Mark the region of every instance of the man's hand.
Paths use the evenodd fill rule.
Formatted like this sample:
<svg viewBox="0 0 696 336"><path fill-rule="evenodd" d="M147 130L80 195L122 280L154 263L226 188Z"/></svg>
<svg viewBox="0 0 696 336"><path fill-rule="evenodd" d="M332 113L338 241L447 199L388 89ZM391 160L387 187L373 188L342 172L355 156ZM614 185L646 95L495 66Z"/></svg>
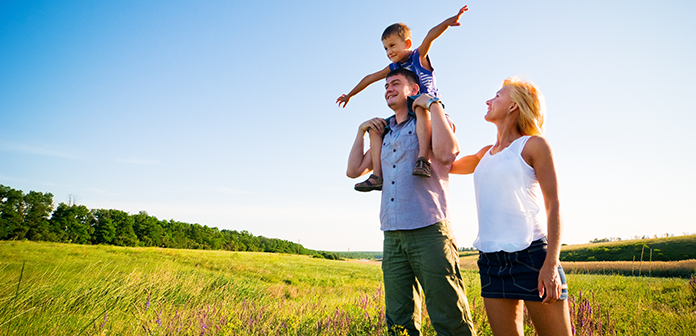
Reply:
<svg viewBox="0 0 696 336"><path fill-rule="evenodd" d="M383 134L384 130L387 125L386 120L382 118L377 117L366 121L362 123L359 127L359 129L363 132L367 132L371 129L379 135Z"/></svg>
<svg viewBox="0 0 696 336"><path fill-rule="evenodd" d="M442 23L449 25L447 26L460 26L461 24L459 21L460 17L462 16L464 12L468 11L468 8L465 4L465 6L461 8L457 15L454 16L449 18Z"/></svg>
<svg viewBox="0 0 696 336"><path fill-rule="evenodd" d="M351 97L345 94L344 94L337 98L336 103L337 103L339 107L341 107L345 108ZM341 105L342 104L344 105Z"/></svg>

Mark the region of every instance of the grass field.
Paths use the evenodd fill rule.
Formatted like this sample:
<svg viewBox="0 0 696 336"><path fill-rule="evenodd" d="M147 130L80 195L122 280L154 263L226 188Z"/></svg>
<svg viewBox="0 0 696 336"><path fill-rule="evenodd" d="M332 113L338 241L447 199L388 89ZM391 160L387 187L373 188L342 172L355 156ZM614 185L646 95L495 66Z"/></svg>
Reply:
<svg viewBox="0 0 696 336"><path fill-rule="evenodd" d="M385 335L381 272L378 264L327 260L295 255L236 252L113 247L24 242L0 242L0 335L352 335ZM682 279L571 274L569 280L574 324L577 335L689 335L696 333L696 282ZM480 335L491 335L480 298L477 272L468 270L463 273L476 326ZM426 320L423 335L436 335ZM533 333L527 324L527 334Z"/></svg>

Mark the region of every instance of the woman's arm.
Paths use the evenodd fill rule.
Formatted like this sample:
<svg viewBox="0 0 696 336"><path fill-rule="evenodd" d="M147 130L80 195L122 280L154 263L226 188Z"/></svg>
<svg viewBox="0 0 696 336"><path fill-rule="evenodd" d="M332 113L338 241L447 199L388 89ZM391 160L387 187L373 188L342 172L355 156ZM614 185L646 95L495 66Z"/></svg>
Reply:
<svg viewBox="0 0 696 336"><path fill-rule="evenodd" d="M522 153L523 158L535 171L544 199L547 216L548 246L546 259L540 271L538 288L541 297L545 291L547 296L542 303L551 303L555 301L560 297L562 289L557 269L559 264L562 228L560 205L557 178L551 146L545 138L534 136L529 139Z"/></svg>
<svg viewBox="0 0 696 336"><path fill-rule="evenodd" d="M485 154L493 145L488 145L475 154L469 155L456 160L451 167L450 173L455 174L470 174L474 172L478 164Z"/></svg>

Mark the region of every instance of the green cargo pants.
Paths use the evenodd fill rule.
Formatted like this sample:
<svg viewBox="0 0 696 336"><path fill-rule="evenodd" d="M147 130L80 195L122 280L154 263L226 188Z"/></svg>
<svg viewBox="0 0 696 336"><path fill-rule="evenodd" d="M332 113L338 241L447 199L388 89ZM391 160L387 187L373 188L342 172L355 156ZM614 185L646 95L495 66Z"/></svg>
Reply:
<svg viewBox="0 0 696 336"><path fill-rule="evenodd" d="M448 221L442 221L426 227L414 230L384 231L384 239L382 268L384 277L387 326L392 336L395 330L407 330L410 336L420 336L422 295L424 294L428 313L434 328L439 336L475 335L464 286L459 267L459 258L454 235Z"/></svg>

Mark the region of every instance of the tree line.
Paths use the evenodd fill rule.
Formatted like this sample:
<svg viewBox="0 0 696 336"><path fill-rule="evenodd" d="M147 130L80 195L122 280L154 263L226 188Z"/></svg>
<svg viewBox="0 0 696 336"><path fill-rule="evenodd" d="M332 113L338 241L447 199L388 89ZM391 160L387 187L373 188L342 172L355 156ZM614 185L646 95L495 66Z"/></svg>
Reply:
<svg viewBox="0 0 696 336"><path fill-rule="evenodd" d="M255 236L247 231L224 230L195 223L193 224L171 220L160 220L144 211L132 215L121 210L109 209L89 209L83 205L61 203L54 209L53 194L33 191L26 193L0 184L0 240L24 240L84 244L103 244L121 246L129 246L240 251L286 253L306 255L330 259L341 259L335 253L308 249L299 244L285 240Z"/></svg>

